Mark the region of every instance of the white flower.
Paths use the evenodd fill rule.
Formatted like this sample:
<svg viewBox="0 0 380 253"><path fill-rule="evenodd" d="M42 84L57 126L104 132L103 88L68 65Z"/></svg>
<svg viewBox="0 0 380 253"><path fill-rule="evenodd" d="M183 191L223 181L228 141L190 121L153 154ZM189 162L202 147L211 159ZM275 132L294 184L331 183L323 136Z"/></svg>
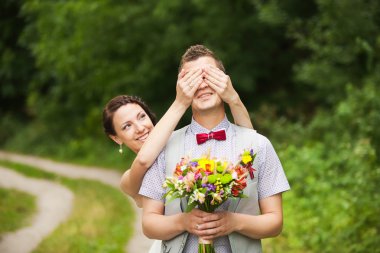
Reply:
<svg viewBox="0 0 380 253"><path fill-rule="evenodd" d="M197 201L202 204L203 202L204 204L205 198L205 194L201 193L197 188L193 193L191 197L192 198L196 201Z"/></svg>
<svg viewBox="0 0 380 253"><path fill-rule="evenodd" d="M238 179L238 175L236 171L233 171L232 173L232 177L235 181L236 180Z"/></svg>

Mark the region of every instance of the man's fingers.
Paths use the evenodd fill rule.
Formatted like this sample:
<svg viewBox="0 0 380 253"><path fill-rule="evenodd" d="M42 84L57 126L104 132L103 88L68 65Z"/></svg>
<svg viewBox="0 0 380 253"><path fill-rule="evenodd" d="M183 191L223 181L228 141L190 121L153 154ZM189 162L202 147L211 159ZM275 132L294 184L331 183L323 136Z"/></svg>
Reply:
<svg viewBox="0 0 380 253"><path fill-rule="evenodd" d="M203 230L207 230L216 228L220 226L221 224L221 222L217 221L212 221L214 222L209 222L201 224L199 227L199 229Z"/></svg>
<svg viewBox="0 0 380 253"><path fill-rule="evenodd" d="M211 213L211 214L204 217L202 219L203 222L207 222L218 221L222 219L223 217L223 213L219 212L221 213L215 212L217 213Z"/></svg>
<svg viewBox="0 0 380 253"><path fill-rule="evenodd" d="M206 238L210 239L214 238L218 235L221 230L219 227L217 228L205 229L198 232L198 233L201 237L206 239Z"/></svg>
<svg viewBox="0 0 380 253"><path fill-rule="evenodd" d="M207 216L207 213L196 208L195 208L190 212L193 216L194 215L198 217L202 217L201 218L205 216L206 214Z"/></svg>

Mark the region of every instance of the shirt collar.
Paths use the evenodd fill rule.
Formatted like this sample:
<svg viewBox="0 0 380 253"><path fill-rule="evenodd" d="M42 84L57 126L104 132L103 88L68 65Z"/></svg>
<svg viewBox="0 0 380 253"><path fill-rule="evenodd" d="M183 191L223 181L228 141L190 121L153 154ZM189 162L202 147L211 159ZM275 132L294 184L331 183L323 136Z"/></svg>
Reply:
<svg viewBox="0 0 380 253"><path fill-rule="evenodd" d="M227 131L231 124L228 120L225 114L224 118L217 126L210 130L207 129L202 126L192 118L191 124L190 124L189 128L191 132L191 133L195 134L200 133L208 133L212 131L216 131L219 130L224 129Z"/></svg>

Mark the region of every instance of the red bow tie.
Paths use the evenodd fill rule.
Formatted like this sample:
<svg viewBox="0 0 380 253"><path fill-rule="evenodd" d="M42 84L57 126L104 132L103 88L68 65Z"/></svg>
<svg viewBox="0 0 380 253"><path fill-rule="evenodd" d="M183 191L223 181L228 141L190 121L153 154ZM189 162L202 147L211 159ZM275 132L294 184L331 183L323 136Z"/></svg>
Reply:
<svg viewBox="0 0 380 253"><path fill-rule="evenodd" d="M221 130L217 131L208 133L210 134L204 133L196 134L196 137L198 145L199 145L205 142L210 139L222 140L226 140L226 135L225 130Z"/></svg>

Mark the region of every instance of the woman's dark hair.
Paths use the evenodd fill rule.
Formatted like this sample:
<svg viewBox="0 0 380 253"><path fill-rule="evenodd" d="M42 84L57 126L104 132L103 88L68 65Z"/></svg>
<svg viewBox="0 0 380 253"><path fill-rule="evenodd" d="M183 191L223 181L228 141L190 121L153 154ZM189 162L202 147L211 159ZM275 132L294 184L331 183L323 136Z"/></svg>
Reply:
<svg viewBox="0 0 380 253"><path fill-rule="evenodd" d="M145 103L142 99L136 96L122 95L120 95L115 97L108 102L103 110L103 124L104 132L108 135L116 135L116 132L113 124L113 120L114 114L120 107L131 103L136 104L137 104L142 107L142 108L148 116L154 125L156 124L156 117L154 114Z"/></svg>

